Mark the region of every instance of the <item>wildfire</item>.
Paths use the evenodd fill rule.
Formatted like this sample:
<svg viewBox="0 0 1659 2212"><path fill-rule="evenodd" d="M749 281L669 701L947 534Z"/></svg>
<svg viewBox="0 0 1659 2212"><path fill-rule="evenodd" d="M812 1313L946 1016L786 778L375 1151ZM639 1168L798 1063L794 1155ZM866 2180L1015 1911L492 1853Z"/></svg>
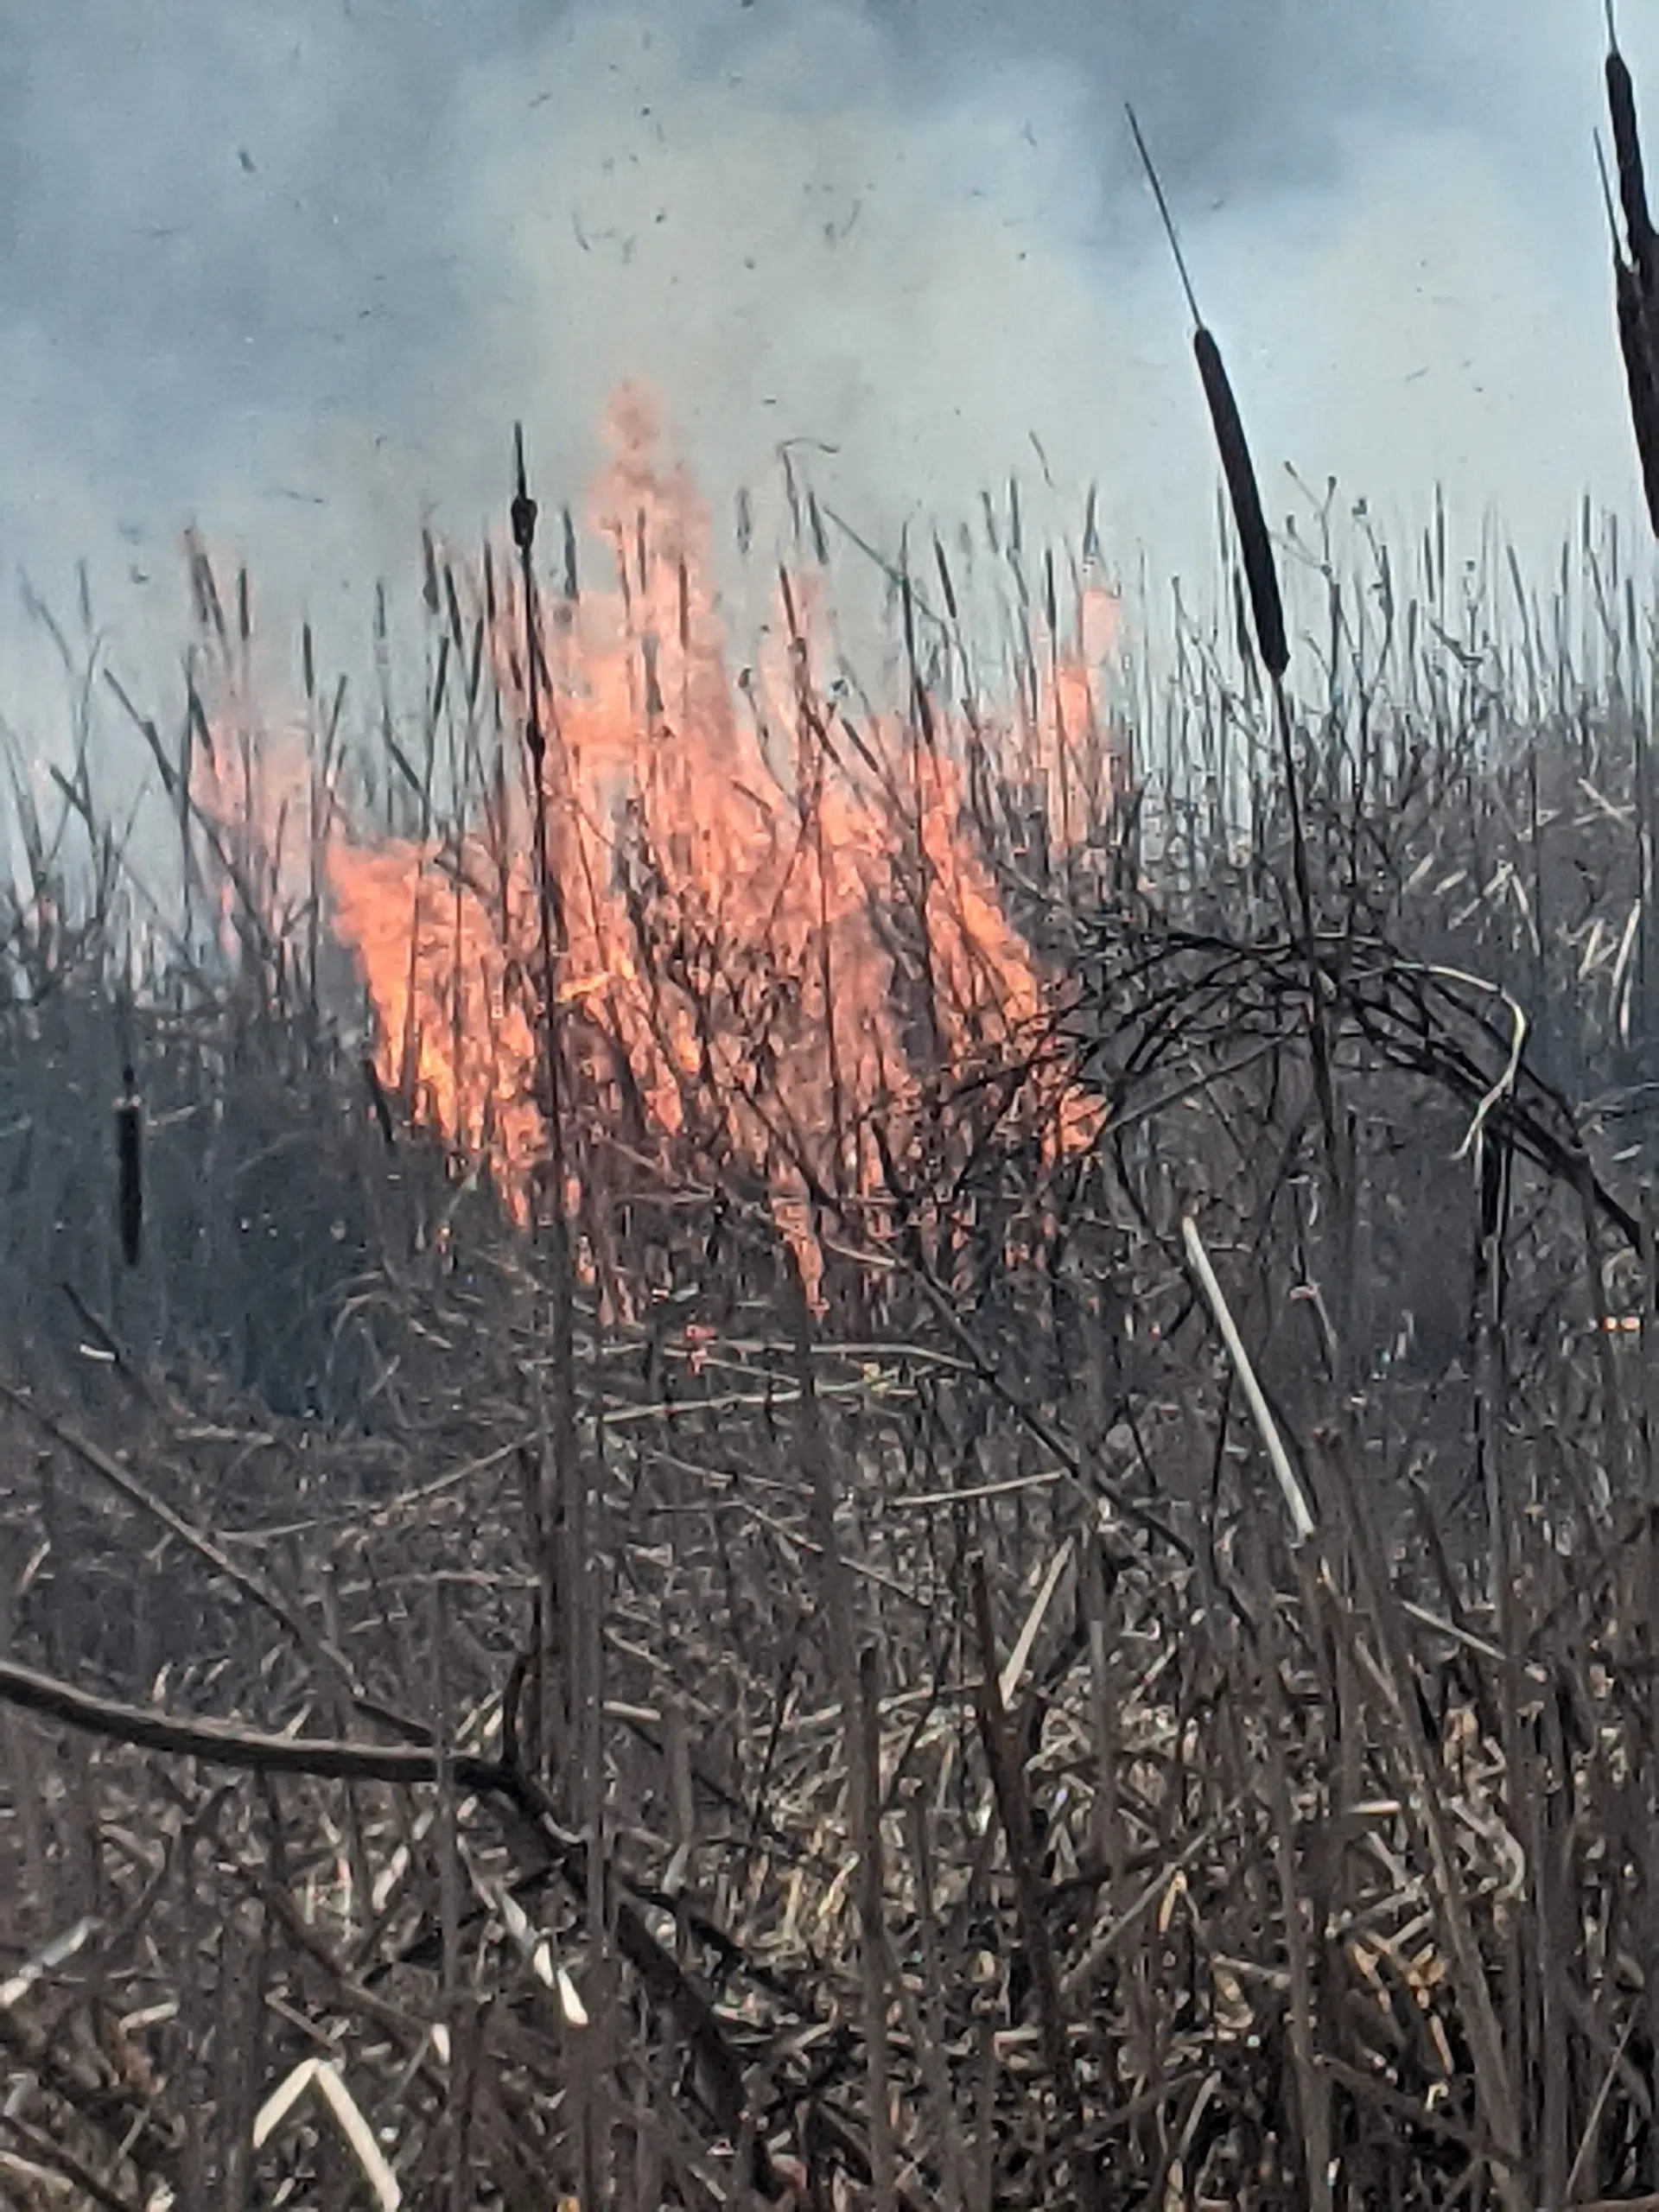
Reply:
<svg viewBox="0 0 1659 2212"><path fill-rule="evenodd" d="M827 627L806 581L783 574L771 645L754 670L733 672L707 581L706 523L683 471L658 466L650 409L631 392L612 411L615 458L597 488L591 518L615 563L609 587L523 602L496 577L470 586L506 711L492 727L480 705L462 711L457 758L473 766L449 797L456 826L423 840L358 841L330 810L321 836L334 931L356 955L373 1005L379 1080L462 1156L483 1161L520 1221L534 1214L548 1157L543 896L570 1116L564 1147L575 1177L601 1144L766 1195L817 1297L822 1260L810 1226L814 1199L862 1209L878 1234L891 1176L929 1155L956 1166L993 1117L1038 1138L1051 1157L1089 1141L1096 1111L1046 1046L1054 1003L965 821L968 765L987 731L940 708L857 719L820 679ZM1019 766L1056 843L1076 842L1110 803L1099 786L1104 720L1096 678L1112 604L1098 591L1083 594L1077 649L1053 648L1028 685ZM522 743L532 636L544 740L545 868L538 868L529 749Z"/></svg>

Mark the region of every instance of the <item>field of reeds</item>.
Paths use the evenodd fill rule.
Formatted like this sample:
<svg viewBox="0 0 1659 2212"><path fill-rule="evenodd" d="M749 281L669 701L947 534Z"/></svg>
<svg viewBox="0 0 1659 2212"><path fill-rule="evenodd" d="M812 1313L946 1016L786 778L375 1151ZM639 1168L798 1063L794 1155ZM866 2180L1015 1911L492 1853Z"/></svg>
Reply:
<svg viewBox="0 0 1659 2212"><path fill-rule="evenodd" d="M475 560L429 543L416 579L422 683L401 706L382 621L366 685L329 679L300 639L291 712L255 683L251 588L191 550L199 628L177 709L133 699L86 625L60 628L72 742L48 779L16 766L0 1024L0 2200L22 2206L1548 2206L1659 2202L1659 1632L1655 1298L1654 605L1647 559L1587 510L1547 584L1436 511L1418 545L1383 545L1363 511L1311 500L1269 548L1219 353L1198 358L1233 498L1214 620L1179 609L1161 659L1107 624L1092 511L1072 546L1034 543L1011 488L960 539L886 557L823 512L793 467L767 640L723 639L697 587L685 505L628 449L602 583L520 473L503 544ZM825 620L847 567L876 562L892 623L863 667ZM1626 358L1642 367L1648 256L1624 128ZM151 779L142 836L100 784L116 728Z"/></svg>

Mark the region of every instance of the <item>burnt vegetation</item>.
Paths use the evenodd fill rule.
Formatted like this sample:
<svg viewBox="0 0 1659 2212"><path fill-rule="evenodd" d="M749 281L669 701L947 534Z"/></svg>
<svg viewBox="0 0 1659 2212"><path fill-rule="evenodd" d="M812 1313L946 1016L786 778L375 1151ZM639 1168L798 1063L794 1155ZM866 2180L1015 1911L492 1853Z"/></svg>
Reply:
<svg viewBox="0 0 1659 2212"><path fill-rule="evenodd" d="M1361 511L1304 493L1271 539L1217 340L1199 324L1198 359L1233 503L1218 621L1179 614L1166 667L1125 666L1034 777L1027 748L1096 549L1034 548L1011 488L961 550L887 569L904 742L880 777L896 890L878 918L911 1073L861 1092L828 1052L816 1129L785 1077L806 988L765 941L740 956L644 834L616 837L643 1002L693 1014L676 1128L653 1128L612 1000L560 985L577 888L562 872L558 638L580 599L573 524L544 575L522 460L508 571L425 550L423 693L397 710L382 627L371 709L300 652L306 773L279 805L260 799L250 593L192 553L200 631L175 723L152 721L103 665L93 626L56 631L77 707L48 805L16 762L18 865L0 969L0 2196L21 2205L875 2206L1549 2206L1659 2201L1659 1389L1652 1365L1659 970L1653 891L1654 607L1638 562L1589 511L1541 592L1491 536L1463 559L1438 509L1417 546L1388 548ZM510 779L534 823L528 951L504 963L543 1154L516 1224L492 1126L447 1127L410 1039L363 1028L360 982L333 926L326 847L345 812L495 878L505 945ZM801 849L870 720L809 644L801 607L868 556L791 467L779 606ZM938 900L967 894L930 859L925 760L969 734L952 823L1043 978L1042 1019L939 1027ZM1653 450L1652 254L1628 78L1613 58L1619 321L1642 455ZM100 715L149 760L179 857L168 893L99 795ZM645 631L630 636L642 715L674 718ZM193 761L245 760L238 809L207 805ZM1007 646L978 657L968 604L995 607ZM734 1131L768 1128L786 1203ZM743 1031L745 1099L715 1046ZM645 520L618 560L645 591Z"/></svg>

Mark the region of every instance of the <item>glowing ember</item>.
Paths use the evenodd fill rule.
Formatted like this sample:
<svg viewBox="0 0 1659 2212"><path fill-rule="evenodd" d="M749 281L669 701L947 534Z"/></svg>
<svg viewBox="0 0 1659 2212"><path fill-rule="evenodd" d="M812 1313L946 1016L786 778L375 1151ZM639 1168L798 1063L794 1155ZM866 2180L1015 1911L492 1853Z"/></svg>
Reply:
<svg viewBox="0 0 1659 2212"><path fill-rule="evenodd" d="M706 582L705 525L683 472L658 472L648 409L626 394L612 416L618 456L599 487L592 519L615 554L614 588L537 603L550 888L562 1054L572 1106L565 1147L574 1172L606 1141L660 1166L766 1194L817 1296L822 1260L809 1226L815 1197L864 1211L878 1233L890 1166L958 1165L992 1116L1039 1139L1050 1156L1089 1141L1096 1109L1043 1050L1052 1001L963 821L967 740L987 741L931 707L922 732L899 716L853 721L817 682L814 609L800 579L780 579L781 645L772 664L733 677ZM527 760L524 608L512 599L495 604L489 645L514 724L473 779L482 791L461 829L428 841L362 844L332 831L322 838L334 931L357 956L374 1006L379 1079L464 1157L484 1160L518 1217L532 1217L547 1157L539 893ZM999 765L1043 806L1056 845L1076 842L1110 807L1097 768L1108 758L1093 668L1106 653L1113 602L1099 591L1082 594L1083 638L1072 656L1053 648L1033 681L1013 758Z"/></svg>

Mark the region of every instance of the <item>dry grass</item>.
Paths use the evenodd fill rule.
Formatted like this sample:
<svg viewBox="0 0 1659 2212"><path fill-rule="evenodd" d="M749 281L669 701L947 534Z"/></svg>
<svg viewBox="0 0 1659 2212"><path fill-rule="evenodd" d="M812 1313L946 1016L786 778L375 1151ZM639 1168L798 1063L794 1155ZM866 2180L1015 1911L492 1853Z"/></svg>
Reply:
<svg viewBox="0 0 1659 2212"><path fill-rule="evenodd" d="M1334 2203L1575 2201L1652 2181L1649 1544L1652 1436L1642 1312L1647 976L1638 892L1645 732L1630 703L1633 642L1594 612L1624 594L1588 546L1585 645L1528 719L1538 634L1573 635L1565 605L1505 639L1490 604L1440 641L1434 564L1385 637L1376 593L1341 594L1328 701L1301 709L1307 814L1351 1205L1329 1205L1282 814L1221 641L1192 634L1164 771L1117 823L1109 903L1003 844L1013 812L979 828L1083 995L1071 1030L1110 1115L1096 1146L1058 1164L1013 1135L976 1148L958 1231L829 1221L825 1316L802 1315L769 1209L752 1194L646 1176L590 1185L575 1229L656 1294L628 1321L575 1288L569 1465L553 1479L544 1266L405 1128L392 1150L353 1061L335 1062L274 912L245 932L266 979L124 1011L149 1069L144 1263L111 1275L118 1159L89 1173L111 1116L96 933L10 1017L9 1114L62 1169L14 1220L12 1263L77 1290L37 1322L10 1414L9 1548L8 1889L24 1901L5 1998L12 2190L51 2170L118 2202L342 2201L368 2185L329 2082L374 2130L407 2201L542 2202L546 2184L621 2205L866 2189L905 2202L1306 2202L1319 2158ZM280 1165L248 1219L301 1273L189 1260L203 1204L174 1136L208 1102L244 1192L276 1135ZM261 1402L262 1347L289 1317L292 1282L312 1281L319 1402ZM1210 1325L1218 1290L1255 1382ZM1516 1041L1505 995L1554 1014ZM869 2082L887 2079L891 2129L872 2128ZM279 1108L254 1107L274 1066L290 1071ZM1454 1157L1475 1122L1491 1170Z"/></svg>
<svg viewBox="0 0 1659 2212"><path fill-rule="evenodd" d="M1091 1142L1056 1151L982 1067L923 1069L937 1141L894 1154L883 1191L811 1190L823 1294L814 1312L767 1194L693 1121L680 1147L607 1147L575 1023L537 1033L582 1196L563 1237L524 1236L342 1032L317 855L273 852L269 815L193 820L187 760L247 639L246 600L195 564L203 638L176 747L125 707L168 776L192 900L228 893L236 951L216 969L163 934L98 799L85 731L55 824L30 817L0 1013L0 1306L8 1319L0 1614L0 2193L20 2204L734 2204L1569 2206L1659 2190L1659 1903L1654 1215L1652 613L1590 518L1542 600L1491 542L1459 569L1441 516L1404 563L1326 499L1280 543L1297 687L1262 631L1263 536L1220 626L1180 618L1168 682L1131 674L1115 744L1134 769L1117 804L1080 748L1042 788L1093 794L1092 839L1055 834L1014 754L967 762L963 831L1068 1002L1052 1064L1102 1108ZM385 699L361 733L304 646L312 801L357 789L394 830L429 836L488 796L489 746L539 680L533 645L497 691L463 589L428 549L428 681L406 723ZM990 675L971 652L942 549L939 605L895 574L896 663L915 744L935 742L951 700L1037 697L1065 562L1036 560L991 502L977 593L1001 593L1012 654ZM824 518L795 481L785 590L831 582ZM917 988L927 939L898 918L894 970ZM140 1153L119 1072L130 1059L146 1096Z"/></svg>

